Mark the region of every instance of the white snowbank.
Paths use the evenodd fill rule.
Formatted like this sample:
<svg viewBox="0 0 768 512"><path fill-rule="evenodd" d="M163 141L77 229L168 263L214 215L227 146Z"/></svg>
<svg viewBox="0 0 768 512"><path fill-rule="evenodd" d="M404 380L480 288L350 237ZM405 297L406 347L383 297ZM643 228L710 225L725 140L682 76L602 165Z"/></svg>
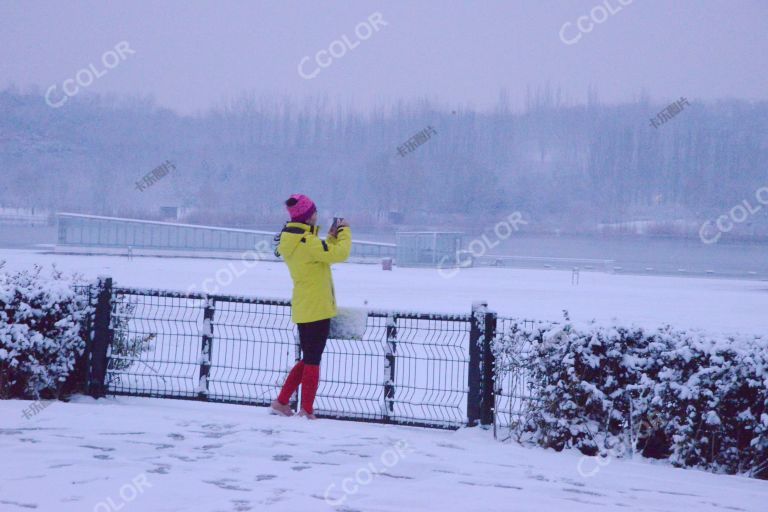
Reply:
<svg viewBox="0 0 768 512"><path fill-rule="evenodd" d="M385 272L377 265L340 264L333 267L337 301L340 306L470 314L472 302L485 299L491 309L505 315L540 320L561 320L561 310L567 309L575 323L594 319L605 325L636 324L652 328L668 323L680 329L698 328L713 332L766 333L765 313L768 309L768 282L699 278L618 275L582 271L579 285L572 285L570 271L476 268L463 269L452 278L446 280L434 269L398 268ZM182 291L207 289L224 294L290 298L291 279L283 262L259 262L249 267L238 261L173 258L134 258L131 262L123 257L46 254L31 251L2 249L0 260L7 260L7 271L31 267L32 263L49 264L53 262L64 272L80 272L91 278L103 274L113 276L118 285L171 289Z"/></svg>

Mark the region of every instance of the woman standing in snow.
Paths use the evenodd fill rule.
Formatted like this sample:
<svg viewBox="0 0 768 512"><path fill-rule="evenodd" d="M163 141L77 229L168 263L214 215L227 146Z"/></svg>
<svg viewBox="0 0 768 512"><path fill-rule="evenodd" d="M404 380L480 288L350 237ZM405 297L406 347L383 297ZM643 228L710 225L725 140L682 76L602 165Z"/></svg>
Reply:
<svg viewBox="0 0 768 512"><path fill-rule="evenodd" d="M306 195L294 194L285 203L291 219L285 226L280 234L277 253L283 257L289 269L293 282L292 307L292 320L298 327L302 357L291 370L277 399L270 404L273 413L288 416L294 415L288 401L301 384L302 391L299 415L315 420L313 405L319 381L319 367L330 329L330 319L337 314L330 264L346 261L351 251L351 233L348 223L342 220L330 228L326 241L318 238L317 211L315 204Z"/></svg>

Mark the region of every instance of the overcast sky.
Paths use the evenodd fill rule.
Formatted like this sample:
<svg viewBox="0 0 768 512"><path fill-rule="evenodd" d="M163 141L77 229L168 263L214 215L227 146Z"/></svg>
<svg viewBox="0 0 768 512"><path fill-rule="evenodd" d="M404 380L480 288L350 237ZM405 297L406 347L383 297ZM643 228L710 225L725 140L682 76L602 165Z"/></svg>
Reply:
<svg viewBox="0 0 768 512"><path fill-rule="evenodd" d="M508 89L513 104L521 104L527 86L558 84L572 101L584 101L588 86L595 85L603 102L631 100L645 89L654 100L731 98L764 99L768 96L768 0L599 0L453 1L426 0L348 1L199 1L180 0L116 2L94 1L0 1L0 87L37 85L43 93L53 84L60 96L63 82L91 64L101 76L84 90L88 92L152 95L159 104L185 114L203 110L244 93L284 94L297 99L326 94L332 99L355 103L360 109L402 98L427 97L483 109L495 103L501 88ZM109 71L102 62L102 55L124 40L135 53L124 53L125 59ZM382 16L370 38L357 38L354 29L376 12ZM352 50L333 47L338 59L321 53L319 67L315 55L346 35ZM306 55L302 73L313 78L302 79L297 68ZM357 27L362 36L368 36L369 27Z"/></svg>

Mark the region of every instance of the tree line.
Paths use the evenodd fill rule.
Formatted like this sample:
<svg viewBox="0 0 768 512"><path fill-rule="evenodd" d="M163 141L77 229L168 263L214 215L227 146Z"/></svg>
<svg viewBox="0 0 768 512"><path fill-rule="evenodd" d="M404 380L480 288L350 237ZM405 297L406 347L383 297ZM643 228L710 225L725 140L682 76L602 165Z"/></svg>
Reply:
<svg viewBox="0 0 768 512"><path fill-rule="evenodd" d="M282 200L295 191L308 193L329 210L346 212L373 223L396 211L406 219L445 223L522 210L535 225L577 230L600 223L640 220L705 220L753 196L756 189L768 183L768 104L734 100L703 102L688 98L689 106L666 123L655 127L648 121L666 106L641 97L632 103L602 105L592 93L584 104L565 104L547 88L529 94L523 109L513 110L503 92L494 108L486 111L444 105L426 100L404 101L363 112L323 97L301 101L246 95L203 113L185 117L140 97L86 96L74 98L64 108L50 109L38 92L0 91L0 205L44 207L97 214L151 216L163 205L183 206L225 223L251 225L282 215ZM172 161L176 169L147 191L135 184L164 161ZM431 136L406 154L397 149L429 127ZM753 222L765 223L764 211Z"/></svg>

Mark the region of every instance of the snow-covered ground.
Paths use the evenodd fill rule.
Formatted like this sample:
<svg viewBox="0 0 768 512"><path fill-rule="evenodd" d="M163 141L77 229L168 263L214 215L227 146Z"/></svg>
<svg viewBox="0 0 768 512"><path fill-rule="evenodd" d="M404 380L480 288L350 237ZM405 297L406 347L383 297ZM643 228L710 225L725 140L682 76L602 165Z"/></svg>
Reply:
<svg viewBox="0 0 768 512"><path fill-rule="evenodd" d="M472 301L487 300L491 308L502 314L538 320L560 320L562 309L567 309L575 321L597 320L602 323L632 323L652 327L667 323L679 328L697 328L712 332L764 333L768 327L768 282L685 277L635 276L581 271L579 285L571 285L571 272L548 270L471 268L441 273L434 269L396 268L392 271L383 271L379 265L340 264L334 267L336 294L341 306L444 312L469 313ZM49 265L55 262L60 270L80 272L87 276L111 275L120 286L148 287L184 291L206 289L214 293L289 298L291 287L290 277L283 263L266 261L254 263L242 261L182 258L128 258L113 256L77 256L4 249L0 251L0 260L7 260L7 270L27 269L34 263Z"/></svg>
<svg viewBox="0 0 768 512"><path fill-rule="evenodd" d="M326 420L311 421L270 416L265 408L181 401L129 398L95 400L82 396L69 403L53 403L27 420L22 412L32 404L27 401L0 401L0 452L4 462L0 480L0 511L38 510L42 512L175 511L391 511L461 511L474 510L516 512L622 510L645 511L764 511L768 502L768 484L764 481L675 468L646 461L608 460L601 466L573 451L561 453L494 441L490 432L478 428L448 431Z"/></svg>

